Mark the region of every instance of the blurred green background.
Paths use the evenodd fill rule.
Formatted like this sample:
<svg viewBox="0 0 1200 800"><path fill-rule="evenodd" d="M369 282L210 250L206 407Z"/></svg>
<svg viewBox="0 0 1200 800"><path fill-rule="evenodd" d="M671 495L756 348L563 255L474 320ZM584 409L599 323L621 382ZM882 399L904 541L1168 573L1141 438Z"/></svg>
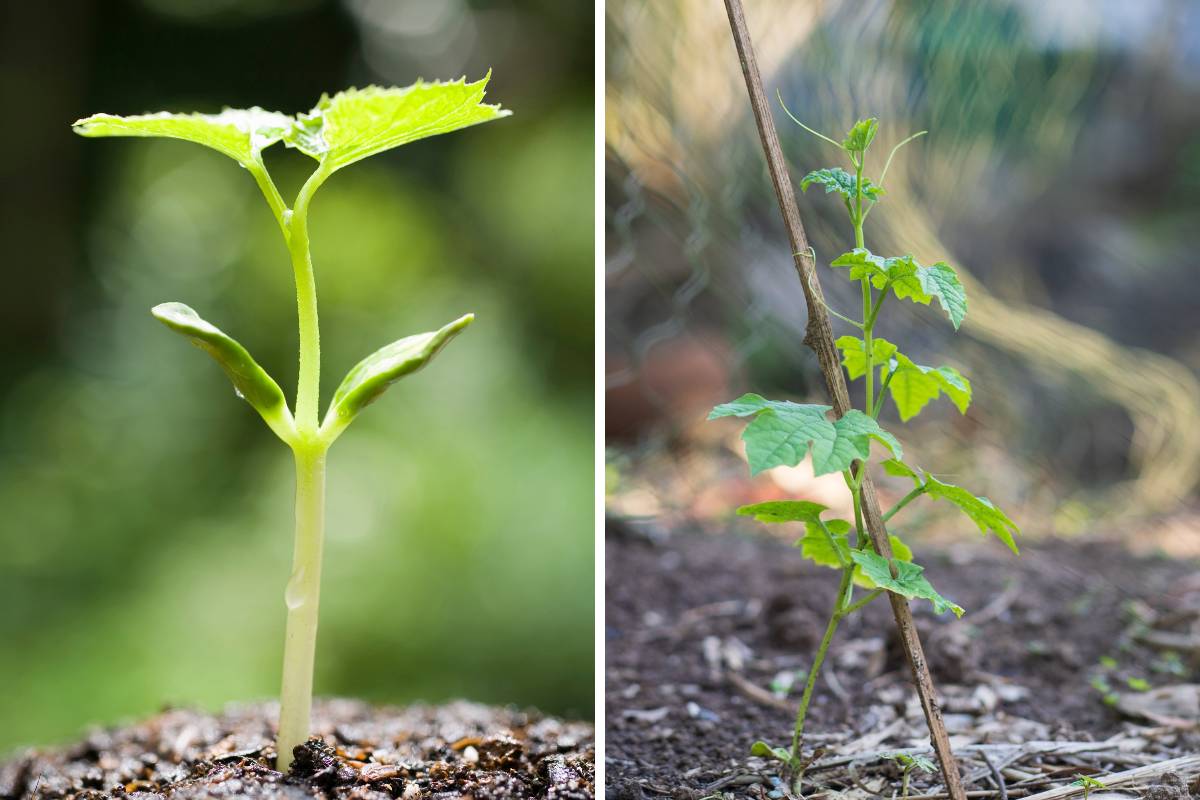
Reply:
<svg viewBox="0 0 1200 800"><path fill-rule="evenodd" d="M127 0L118 2L4 3L0 39L0 85L10 121L0 128L5 289L0 294L0 510L0 753L18 744L67 740L88 724L146 715L167 703L209 706L277 694L291 539L291 459L209 359L153 321L147 310L158 301L181 300L242 341L291 394L296 372L295 302L286 250L253 181L224 156L192 144L163 140L86 140L72 135L70 122L93 112L204 111L255 104L289 113L310 109L320 94L349 86L494 73L487 99L515 110L512 118L391 151L337 174L315 199L310 223L321 304L324 399L359 358L388 342L475 310L477 323L425 372L396 386L341 439L330 455L329 521L316 692L398 702L464 697L586 718L593 715L593 11L584 3L347 0L343 2ZM267 162L289 198L312 166L302 155L275 146Z"/></svg>

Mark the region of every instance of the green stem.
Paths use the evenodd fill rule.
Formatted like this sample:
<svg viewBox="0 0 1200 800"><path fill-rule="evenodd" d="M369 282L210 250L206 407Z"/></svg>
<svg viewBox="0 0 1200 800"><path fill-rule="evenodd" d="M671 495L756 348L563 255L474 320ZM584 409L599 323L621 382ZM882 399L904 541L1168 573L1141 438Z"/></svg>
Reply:
<svg viewBox="0 0 1200 800"><path fill-rule="evenodd" d="M876 589L871 592L862 599L847 606L843 609L842 616L847 616L863 608L879 596L886 592L882 589Z"/></svg>
<svg viewBox="0 0 1200 800"><path fill-rule="evenodd" d="M288 244L294 272L297 296L299 339L299 371L295 418L302 437L315 438L319 427L317 411L320 373L320 341L316 287L309 245L307 218L312 195L329 174L323 166L312 174L299 193L288 223L290 234Z"/></svg>
<svg viewBox="0 0 1200 800"><path fill-rule="evenodd" d="M290 232L286 214L287 208L283 199L261 160L260 156L254 161L244 165L254 178L273 214L283 234L285 242L290 239Z"/></svg>
<svg viewBox="0 0 1200 800"><path fill-rule="evenodd" d="M899 501L887 512L882 516L882 520L885 524L898 512L915 499L925 493L926 489L923 485L912 490Z"/></svg>
<svg viewBox="0 0 1200 800"><path fill-rule="evenodd" d="M287 771L293 759L293 748L307 741L309 732L324 530L326 450L325 444L300 442L294 450L296 473L296 521L293 566L285 594L287 613L277 749L277 767L282 773Z"/></svg>
<svg viewBox="0 0 1200 800"><path fill-rule="evenodd" d="M837 596L838 598L815 656L813 664L809 672L798 710L794 730L791 751L792 764L798 763L802 744L805 720L818 675L839 623L844 615L841 597L852 580L853 568L845 568L843 574Z"/></svg>
<svg viewBox="0 0 1200 800"><path fill-rule="evenodd" d="M878 419L884 403L885 393L895 373L895 372L889 369L885 374L875 400L875 406L873 414L873 418Z"/></svg>

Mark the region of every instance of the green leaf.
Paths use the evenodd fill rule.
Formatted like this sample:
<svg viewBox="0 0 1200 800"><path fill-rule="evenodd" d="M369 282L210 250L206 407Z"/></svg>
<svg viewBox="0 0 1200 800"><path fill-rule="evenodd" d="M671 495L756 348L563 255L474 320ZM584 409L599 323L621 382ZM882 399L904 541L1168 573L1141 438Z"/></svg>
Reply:
<svg viewBox="0 0 1200 800"><path fill-rule="evenodd" d="M836 569L840 569L851 561L851 553L855 552L849 545L849 533L852 528L851 524L845 520L836 519L825 522L831 536L826 536L818 523L807 522L805 535L795 543L801 549L802 555L818 565ZM894 557L900 561L912 561L912 550L896 535L889 535ZM856 565L852 577L855 584L868 590L879 588L875 582L864 574L860 566Z"/></svg>
<svg viewBox="0 0 1200 800"><path fill-rule="evenodd" d="M157 305L151 310L154 317L172 330L185 336L195 345L207 352L219 365L233 383L236 393L253 407L280 438L287 442L294 431L293 420L284 395L277 383L262 368L242 345L202 318L191 308L181 303L173 302Z"/></svg>
<svg viewBox="0 0 1200 800"><path fill-rule="evenodd" d="M847 520L835 519L826 522L830 535L826 535L818 522L812 521L806 523L805 535L795 543L801 549L802 555L819 565L839 569L850 562L850 550L848 536L851 526Z"/></svg>
<svg viewBox="0 0 1200 800"><path fill-rule="evenodd" d="M755 742L751 747L750 754L757 757L770 758L786 763L790 763L792 759L790 753L786 748L778 747L773 747L760 740Z"/></svg>
<svg viewBox="0 0 1200 800"><path fill-rule="evenodd" d="M943 262L938 262L931 266L917 269L917 276L925 293L938 299L939 303L947 314L955 329L959 328L966 315L967 305L965 291L954 269Z"/></svg>
<svg viewBox="0 0 1200 800"><path fill-rule="evenodd" d="M855 281L867 276L876 289L892 290L896 297L927 305L936 298L957 330L966 316L967 306L965 291L953 268L941 261L929 267L922 265L909 255L897 257L880 257L863 248L857 248L831 261L831 267L849 267L849 278Z"/></svg>
<svg viewBox="0 0 1200 800"><path fill-rule="evenodd" d="M848 200L852 199L856 196L857 186L857 177L838 167L815 170L806 175L801 182L801 192L806 192L808 187L814 183L824 187L827 194L837 192ZM863 196L876 201L884 191L881 187L875 186L869 179L864 177L862 192Z"/></svg>
<svg viewBox="0 0 1200 800"><path fill-rule="evenodd" d="M836 340L836 345L843 353L842 363L851 379L858 379L864 375L866 362L865 355L865 341L858 337L847 335ZM881 367L886 366L889 360L897 351L897 346L879 336L872 339L872 363Z"/></svg>
<svg viewBox="0 0 1200 800"><path fill-rule="evenodd" d="M985 497L978 497L960 487L942 482L931 474L925 473L925 491L934 499L943 499L952 503L977 524L982 534L993 533L1016 554L1020 553L1013 537L1020 533L1019 527L1003 512L997 508Z"/></svg>
<svg viewBox="0 0 1200 800"><path fill-rule="evenodd" d="M916 471L900 460L894 459L887 459L882 465L886 473L898 477L908 477L912 479L915 486L919 486L923 483L920 476Z"/></svg>
<svg viewBox="0 0 1200 800"><path fill-rule="evenodd" d="M908 598L917 598L929 600L933 606L935 613L940 614L948 610L960 618L964 612L961 607L940 595L923 575L923 567L910 561L888 560L872 552L855 550L851 554L852 560L862 568L865 577L871 580L879 587L896 593ZM895 563L897 574L894 578L891 573L891 563Z"/></svg>
<svg viewBox="0 0 1200 800"><path fill-rule="evenodd" d="M851 153L861 154L866 151L876 135L878 127L878 122L876 118L870 118L856 122L850 130L843 141L842 145L845 150Z"/></svg>
<svg viewBox="0 0 1200 800"><path fill-rule="evenodd" d="M254 107L249 109L225 109L219 114L177 114L166 112L122 117L108 114L97 114L77 121L72 125L76 133L89 137L130 136L139 137L166 137L194 142L214 149L245 165L254 163L263 149L282 139L293 123L291 116Z"/></svg>
<svg viewBox="0 0 1200 800"><path fill-rule="evenodd" d="M491 72L482 79L468 84L464 78L453 82L417 82L407 87L349 89L331 97L323 96L311 113L299 115L284 138L286 144L318 160L332 172L362 159L416 140L453 131L508 116L511 112L482 102Z"/></svg>
<svg viewBox="0 0 1200 800"><path fill-rule="evenodd" d="M334 395L322 426L326 430L340 431L365 407L376 400L395 381L422 368L452 339L472 323L474 315L468 314L435 331L410 336L387 345L361 361L347 373Z"/></svg>
<svg viewBox="0 0 1200 800"><path fill-rule="evenodd" d="M827 417L830 406L767 400L756 394L746 394L732 402L715 407L709 415L709 420L730 416L755 416L742 434L752 475L777 466L795 466L811 451L815 475L821 475L839 472L847 468L856 460L868 458L871 438L880 441L899 457L902 453L900 443L874 420L855 409L833 423Z"/></svg>
<svg viewBox="0 0 1200 800"><path fill-rule="evenodd" d="M854 460L866 460L870 453L870 439L882 442L897 458L902 458L902 447L894 436L879 426L873 418L855 409L851 409L833 424L835 438L816 440L812 444L814 473L818 475L840 472L850 467Z"/></svg>
<svg viewBox="0 0 1200 800"><path fill-rule="evenodd" d="M917 415L927 403L944 393L951 400L961 413L965 412L971 400L971 387L969 381L956 370L945 366L935 368L915 364L905 355L895 351L890 367L893 374L888 383L888 389L902 420L907 421Z"/></svg>
<svg viewBox="0 0 1200 800"><path fill-rule="evenodd" d="M828 510L827 506L818 503L806 501L769 501L750 505L743 506L737 509L737 515L754 517L758 521L766 523L779 523L797 521L816 522L823 511Z"/></svg>

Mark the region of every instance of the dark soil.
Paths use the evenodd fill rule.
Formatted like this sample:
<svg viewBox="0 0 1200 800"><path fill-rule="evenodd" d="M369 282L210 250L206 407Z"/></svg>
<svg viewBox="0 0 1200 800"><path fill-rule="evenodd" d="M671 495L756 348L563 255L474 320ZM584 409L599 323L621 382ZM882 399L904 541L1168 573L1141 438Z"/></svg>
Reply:
<svg viewBox="0 0 1200 800"><path fill-rule="evenodd" d="M788 744L803 677L825 625L838 574L805 561L797 549L771 539L694 533L652 538L623 523L610 523L606 546L606 784L609 798L702 797L724 776L762 768L763 761L747 759L752 741ZM927 602L912 605L951 734L959 742L1099 739L1129 724L1119 711L1131 686L1181 684L1196 679L1196 652L1169 653L1142 645L1136 633L1152 624L1194 626L1200 614L1200 584L1194 563L1136 557L1112 542L1050 542L1024 545L1020 559L998 546L958 551L954 561L918 546L929 577L942 593L968 610L962 621L934 616ZM910 724L901 735L872 742L876 748L929 745L888 605L882 598L841 625L825 666L834 681L820 680L810 711L806 744L853 740L897 718ZM780 672L800 673L791 691L778 688Z"/></svg>
<svg viewBox="0 0 1200 800"><path fill-rule="evenodd" d="M408 800L448 800L452 798L546 798L550 800L589 800L594 797L594 736L591 724L562 721L516 710L461 703L433 707L377 708L355 701L332 700L318 703L314 711L314 739L296 749L296 759L287 775L274 770L273 724L278 710L270 704L235 706L218 716L175 709L133 726L95 732L76 746L58 750L30 751L0 766L0 797L7 798L283 798L404 798Z"/></svg>

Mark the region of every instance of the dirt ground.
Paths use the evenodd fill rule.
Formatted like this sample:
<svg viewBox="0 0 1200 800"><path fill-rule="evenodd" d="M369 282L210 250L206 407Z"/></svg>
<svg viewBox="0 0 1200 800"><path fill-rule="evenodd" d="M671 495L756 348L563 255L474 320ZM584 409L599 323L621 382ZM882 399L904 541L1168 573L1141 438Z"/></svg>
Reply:
<svg viewBox="0 0 1200 800"><path fill-rule="evenodd" d="M1048 765L1040 758L1036 777L1013 768L1011 780L1028 781L1072 769L1088 774L1199 751L1196 675L1200 638L1200 574L1195 563L1132 556L1116 542L1057 542L1026 544L1019 559L991 541L942 557L917 545L920 560L937 589L968 610L961 621L933 615L928 603L912 604L955 748L985 748L997 743L1118 741L1123 753ZM690 533L649 535L629 523L610 523L606 545L606 791L611 798L716 796L722 793L761 797L771 786L772 765L748 755L756 739L787 745L804 676L827 619L838 574L805 561L798 550L776 539ZM881 599L840 626L810 710L807 745L841 753L929 745L887 602ZM874 788L887 797L899 783L885 772Z"/></svg>
<svg viewBox="0 0 1200 800"><path fill-rule="evenodd" d="M0 766L0 798L220 798L336 798L428 800L511 798L545 798L549 800L589 800L594 797L594 733L591 724L562 721L525 712L464 703L425 707L375 708L354 700L319 701L314 709L314 739L300 749L288 775L274 771L273 723L278 709L270 705L232 706L219 716L174 709L137 725L94 732L75 747L22 754Z"/></svg>

